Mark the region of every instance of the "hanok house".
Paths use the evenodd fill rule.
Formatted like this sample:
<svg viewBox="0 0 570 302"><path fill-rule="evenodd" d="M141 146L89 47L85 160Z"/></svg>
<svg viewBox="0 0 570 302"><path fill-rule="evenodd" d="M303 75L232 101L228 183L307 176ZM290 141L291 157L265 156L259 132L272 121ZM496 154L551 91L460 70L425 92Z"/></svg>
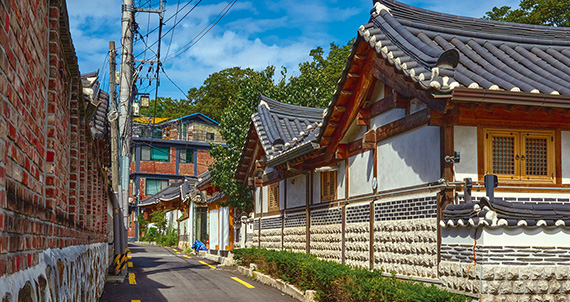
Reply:
<svg viewBox="0 0 570 302"><path fill-rule="evenodd" d="M138 212L137 202L153 195L166 188L172 183L189 179L195 181L198 175L204 173L213 161L209 154L210 142L217 143L224 143L217 128L218 123L200 112L176 119L164 121L156 125L148 122L156 122L157 119L137 118L138 123L134 123L133 147L130 168L130 195L132 199L131 207L132 211L129 220L129 238L138 238L135 218Z"/></svg>
<svg viewBox="0 0 570 302"><path fill-rule="evenodd" d="M279 103L262 97L251 126L237 174L240 183L255 186L254 246L310 252L322 258L364 267L382 269L399 277L430 282L489 301L495 299L565 299L569 293L570 243L567 239L570 223L570 52L570 29L498 22L448 15L416 8L389 0L375 1L369 22L359 28L356 42L331 103L324 112ZM493 174L499 178L494 194L485 199L484 176Z"/></svg>
<svg viewBox="0 0 570 302"><path fill-rule="evenodd" d="M209 170L198 176L197 180L190 179L172 184L152 196L146 198L138 204L145 214L158 210L165 211L168 227L177 229L179 241L178 246L183 249L192 246L195 240L200 240L208 247L211 253L226 256L229 251L233 251L235 234L234 225L234 207L225 204L227 200L227 196L219 191L217 186L212 185L212 179Z"/></svg>

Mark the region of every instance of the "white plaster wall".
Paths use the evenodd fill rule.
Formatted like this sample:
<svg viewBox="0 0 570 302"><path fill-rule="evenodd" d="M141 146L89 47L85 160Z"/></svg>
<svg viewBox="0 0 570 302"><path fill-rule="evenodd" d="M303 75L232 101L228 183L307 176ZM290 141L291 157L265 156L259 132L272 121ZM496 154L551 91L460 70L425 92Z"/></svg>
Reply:
<svg viewBox="0 0 570 302"><path fill-rule="evenodd" d="M221 230L220 235L221 233L221 241L220 250L226 250L226 246L229 246L229 207L222 207L220 210L220 217L221 221L220 222Z"/></svg>
<svg viewBox="0 0 570 302"><path fill-rule="evenodd" d="M461 126L454 126L454 151L460 152L460 163L454 164L455 172L455 177L456 181L463 181L464 178L472 178L474 182L478 179L477 162L478 161L477 154L477 127Z"/></svg>
<svg viewBox="0 0 570 302"><path fill-rule="evenodd" d="M307 183L306 181L307 175L298 175L287 179L287 208L299 207L300 206L305 206L306 202L306 187Z"/></svg>
<svg viewBox="0 0 570 302"><path fill-rule="evenodd" d="M313 178L313 185L312 192L311 192L313 196L313 204L316 204L321 202L320 197L321 199L321 183L320 185L321 177L321 173L319 172L313 172L312 176ZM337 174L338 176L338 171Z"/></svg>
<svg viewBox="0 0 570 302"><path fill-rule="evenodd" d="M337 199L342 199L346 198L346 163L347 162L343 161L338 164L339 168L337 172ZM320 193L320 185L319 187L319 195Z"/></svg>
<svg viewBox="0 0 570 302"><path fill-rule="evenodd" d="M268 188L267 186L263 186L262 189L262 212L264 213L268 212Z"/></svg>
<svg viewBox="0 0 570 302"><path fill-rule="evenodd" d="M565 184L570 184L570 131L561 131L562 165L562 183Z"/></svg>
<svg viewBox="0 0 570 302"><path fill-rule="evenodd" d="M410 101L410 114L412 114L419 111L424 109L427 108L427 105L422 101L416 98L415 98Z"/></svg>
<svg viewBox="0 0 570 302"><path fill-rule="evenodd" d="M260 187L256 187L255 190L255 211L256 213L260 213L261 211L261 189Z"/></svg>
<svg viewBox="0 0 570 302"><path fill-rule="evenodd" d="M528 228L518 227L516 228L486 228L479 230L477 240L477 245L494 246L541 246L564 247L570 247L570 242L568 239L570 235L570 230L561 228ZM474 238L475 228L448 228L442 230L442 244L474 244Z"/></svg>
<svg viewBox="0 0 570 302"><path fill-rule="evenodd" d="M353 141L361 139L365 133L366 133L367 129L365 126L359 125L357 123L357 119L354 119L354 120L350 125L348 129L340 143L344 144L347 143L353 142Z"/></svg>
<svg viewBox="0 0 570 302"><path fill-rule="evenodd" d="M286 180L283 180L279 182L279 209L281 209L281 210L285 208L285 184Z"/></svg>
<svg viewBox="0 0 570 302"><path fill-rule="evenodd" d="M437 181L440 177L440 131L439 127L431 126L425 126L382 141L378 145L378 185L380 190L386 190L428 183Z"/></svg>
<svg viewBox="0 0 570 302"><path fill-rule="evenodd" d="M396 108L385 112L370 119L370 125L372 129L375 129L405 117L405 109Z"/></svg>
<svg viewBox="0 0 570 302"><path fill-rule="evenodd" d="M360 154L353 156L349 158L349 197L373 193L373 190L371 184L373 176L373 151L367 151Z"/></svg>
<svg viewBox="0 0 570 302"><path fill-rule="evenodd" d="M209 211L210 221L209 226L210 224L210 230L209 234L210 240L209 245L210 249L215 249L217 244L218 246L219 244L219 227L218 229L219 221L219 211L215 209Z"/></svg>

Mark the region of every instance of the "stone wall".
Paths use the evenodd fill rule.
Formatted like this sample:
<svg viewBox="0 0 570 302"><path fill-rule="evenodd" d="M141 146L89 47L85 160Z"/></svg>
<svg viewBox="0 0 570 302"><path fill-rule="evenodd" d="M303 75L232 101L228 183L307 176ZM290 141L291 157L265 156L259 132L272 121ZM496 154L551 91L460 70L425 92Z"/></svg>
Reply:
<svg viewBox="0 0 570 302"><path fill-rule="evenodd" d="M300 212L302 213L288 214L286 215L284 223L283 236L283 248L295 252L306 252L306 212Z"/></svg>
<svg viewBox="0 0 570 302"><path fill-rule="evenodd" d="M370 268L370 203L353 206L347 206L346 210L345 243L345 263L349 265L362 267L366 268Z"/></svg>
<svg viewBox="0 0 570 302"><path fill-rule="evenodd" d="M97 301L102 293L105 281L106 270L108 266L107 260L108 256L108 249L106 243L74 246L58 249L48 249L38 254L38 264L34 266L0 278L0 299L4 302L29 301Z"/></svg>
<svg viewBox="0 0 570 302"><path fill-rule="evenodd" d="M310 221L311 225L310 230L310 252L321 259L328 260L332 260L338 262L342 262L342 208L329 209L312 211L310 215Z"/></svg>

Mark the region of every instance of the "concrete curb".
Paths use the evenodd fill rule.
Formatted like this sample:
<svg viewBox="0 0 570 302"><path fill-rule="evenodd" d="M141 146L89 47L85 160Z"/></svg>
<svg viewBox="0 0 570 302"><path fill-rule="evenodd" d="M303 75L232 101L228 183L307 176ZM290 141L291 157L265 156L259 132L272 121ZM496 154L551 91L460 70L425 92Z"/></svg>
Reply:
<svg viewBox="0 0 570 302"><path fill-rule="evenodd" d="M300 290L293 285L286 282L280 279L274 279L269 276L256 271L255 270L255 265L251 265L249 269L243 266L237 266L237 272L243 275L254 279L264 284L269 285L276 288L284 293L293 297L300 301L305 302L314 302L316 295L316 291L312 290L307 290L304 292Z"/></svg>

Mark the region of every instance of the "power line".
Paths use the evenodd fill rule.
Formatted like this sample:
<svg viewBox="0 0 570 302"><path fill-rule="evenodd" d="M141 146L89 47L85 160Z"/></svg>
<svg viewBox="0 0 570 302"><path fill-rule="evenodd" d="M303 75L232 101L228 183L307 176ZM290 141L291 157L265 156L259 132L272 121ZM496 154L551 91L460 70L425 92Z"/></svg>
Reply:
<svg viewBox="0 0 570 302"><path fill-rule="evenodd" d="M188 97L186 93L170 78L162 66L161 67L161 68L164 74L171 83L185 96L186 99Z"/></svg>
<svg viewBox="0 0 570 302"><path fill-rule="evenodd" d="M237 1L238 0L232 0L220 12L208 25L189 42L178 50L177 52L170 57L165 58L164 62L171 60L179 56L185 52L197 43L226 15Z"/></svg>
<svg viewBox="0 0 570 302"><path fill-rule="evenodd" d="M172 30L171 36L167 50L165 57L168 57L169 53L171 47L174 34L174 30ZM181 0L178 0L177 6L177 10L178 12L180 1ZM176 23L177 19L177 14L175 14L176 17L174 23Z"/></svg>

